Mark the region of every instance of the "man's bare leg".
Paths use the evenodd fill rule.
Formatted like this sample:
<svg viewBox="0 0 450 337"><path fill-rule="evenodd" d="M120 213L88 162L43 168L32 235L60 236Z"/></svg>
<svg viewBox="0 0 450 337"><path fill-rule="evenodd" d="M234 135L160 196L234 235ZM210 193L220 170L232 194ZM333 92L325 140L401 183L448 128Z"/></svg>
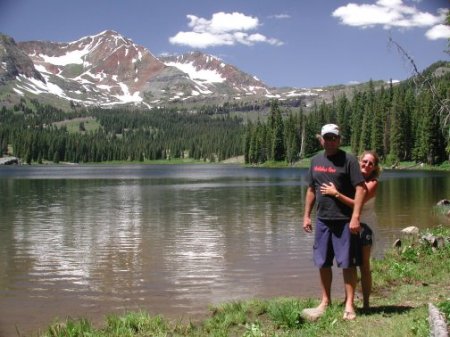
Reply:
<svg viewBox="0 0 450 337"><path fill-rule="evenodd" d="M352 320L356 317L354 305L354 299L356 284L357 277L356 272L356 267L351 267L349 268L344 268L343 273L345 288L346 298L344 315L344 319Z"/></svg>
<svg viewBox="0 0 450 337"><path fill-rule="evenodd" d="M321 302L318 307L305 309L302 311L302 315L305 319L313 321L317 320L318 318L322 316L327 308L331 303L331 293L332 275L332 271L331 267L327 268L319 268L320 274L320 280L321 284L322 296Z"/></svg>
<svg viewBox="0 0 450 337"><path fill-rule="evenodd" d="M331 296L332 274L332 269L331 267L328 267L324 268L320 268L320 276L322 295L321 303L320 303L319 307L324 309L330 305L331 303Z"/></svg>

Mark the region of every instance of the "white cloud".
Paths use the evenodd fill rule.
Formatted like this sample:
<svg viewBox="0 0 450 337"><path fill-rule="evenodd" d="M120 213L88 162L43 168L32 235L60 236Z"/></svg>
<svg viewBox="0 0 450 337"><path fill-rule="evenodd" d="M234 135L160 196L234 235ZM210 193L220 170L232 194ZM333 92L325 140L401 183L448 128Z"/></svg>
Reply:
<svg viewBox="0 0 450 337"><path fill-rule="evenodd" d="M429 38L439 36L439 33L432 33L436 31L442 32L442 24L445 20L448 9L440 9L436 15L418 10L415 6L410 6L403 3L403 0L379 0L372 4L360 4L350 3L345 6L338 7L332 14L332 16L338 18L342 23L346 25L366 28L381 25L384 29L399 28L432 27L430 34L425 34Z"/></svg>
<svg viewBox="0 0 450 337"><path fill-rule="evenodd" d="M241 13L234 12L230 13L218 12L220 13L214 13L210 21L203 19L199 19L205 24L204 31L217 32L219 33L237 31L242 30L246 31L256 29L259 24L258 18L247 16ZM192 21L189 26L194 27L194 29L199 28L198 26L194 26Z"/></svg>
<svg viewBox="0 0 450 337"><path fill-rule="evenodd" d="M186 15L189 21L188 25L192 30L187 32L181 31L174 36L169 38L170 43L174 44L185 45L196 48L204 48L223 45L234 45L238 43L246 45L253 45L256 43L267 43L273 45L282 45L282 42L274 38L270 38L258 33L249 34L247 31L252 31L257 29L260 25L258 18L235 12L231 13L218 12L213 14L211 20L209 20L192 15Z"/></svg>
<svg viewBox="0 0 450 337"><path fill-rule="evenodd" d="M233 45L235 42L232 35L228 34L214 34L207 32L179 32L174 36L169 39L170 43L175 44L183 45L187 45L194 48L205 48L213 46L228 45Z"/></svg>
<svg viewBox="0 0 450 337"><path fill-rule="evenodd" d="M444 39L450 39L450 26L441 24L433 27L429 30L425 34L427 38L431 40Z"/></svg>
<svg viewBox="0 0 450 337"><path fill-rule="evenodd" d="M269 16L269 18L280 19L287 19L291 18L291 16L287 14L275 14L277 15L273 15Z"/></svg>

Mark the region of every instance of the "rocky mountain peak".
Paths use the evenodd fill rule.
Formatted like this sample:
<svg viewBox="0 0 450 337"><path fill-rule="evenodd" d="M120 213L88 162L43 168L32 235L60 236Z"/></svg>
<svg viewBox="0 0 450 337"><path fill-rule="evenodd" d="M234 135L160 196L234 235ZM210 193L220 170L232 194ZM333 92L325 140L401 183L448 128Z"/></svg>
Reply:
<svg viewBox="0 0 450 337"><path fill-rule="evenodd" d="M206 84L222 83L225 82L237 93L265 94L268 93L268 87L261 81L253 76L241 71L233 65L224 63L221 59L215 56L206 54L196 51L176 56L165 56L159 58L168 66L175 67L188 74L191 79L199 83Z"/></svg>
<svg viewBox="0 0 450 337"><path fill-rule="evenodd" d="M1 34L0 35L0 84L5 83L10 80L12 80L21 75L44 82L45 81L41 74L36 70L32 61L25 52L18 48L17 44L11 37Z"/></svg>

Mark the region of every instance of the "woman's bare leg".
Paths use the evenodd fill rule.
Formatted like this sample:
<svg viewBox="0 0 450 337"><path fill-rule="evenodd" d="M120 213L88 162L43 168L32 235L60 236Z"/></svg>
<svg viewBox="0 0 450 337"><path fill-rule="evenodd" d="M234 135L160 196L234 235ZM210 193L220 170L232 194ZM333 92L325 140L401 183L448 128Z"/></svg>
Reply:
<svg viewBox="0 0 450 337"><path fill-rule="evenodd" d="M361 285L363 297L363 308L368 309L370 305L370 301L369 300L372 289L372 279L370 263L371 247L370 245L366 245L362 247L362 263L360 267L361 277Z"/></svg>

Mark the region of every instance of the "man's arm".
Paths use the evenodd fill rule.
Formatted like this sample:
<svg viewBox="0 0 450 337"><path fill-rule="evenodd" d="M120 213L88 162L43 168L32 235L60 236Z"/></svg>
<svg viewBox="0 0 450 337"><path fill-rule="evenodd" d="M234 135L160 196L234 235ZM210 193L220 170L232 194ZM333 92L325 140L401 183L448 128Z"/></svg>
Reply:
<svg viewBox="0 0 450 337"><path fill-rule="evenodd" d="M359 232L361 228L360 225L360 216L367 191L366 184L363 182L356 186L355 198L354 201L354 205L351 219L349 227L352 234L355 234Z"/></svg>
<svg viewBox="0 0 450 337"><path fill-rule="evenodd" d="M309 233L312 232L312 227L311 214L315 201L315 191L310 185L307 189L305 200L304 216L303 221L303 230Z"/></svg>

